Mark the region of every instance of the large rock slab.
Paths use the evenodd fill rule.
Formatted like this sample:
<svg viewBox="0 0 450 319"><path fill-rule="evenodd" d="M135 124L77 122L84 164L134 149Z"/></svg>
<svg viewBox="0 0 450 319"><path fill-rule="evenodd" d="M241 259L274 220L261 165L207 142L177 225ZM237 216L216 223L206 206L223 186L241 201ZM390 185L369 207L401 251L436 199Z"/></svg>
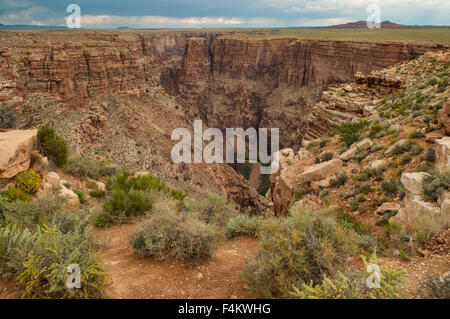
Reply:
<svg viewBox="0 0 450 319"><path fill-rule="evenodd" d="M49 172L45 177L45 181L50 184L53 188L53 189L57 189L59 187L60 183L60 175L55 172Z"/></svg>
<svg viewBox="0 0 450 319"><path fill-rule="evenodd" d="M401 223L408 228L412 228L419 223L426 222L426 220L433 220L439 224L442 228L446 228L448 226L444 223L443 216L441 213L441 209L432 203L426 202L419 196L413 196L404 202L406 207L402 207L398 212L397 215L391 218L392 221Z"/></svg>
<svg viewBox="0 0 450 319"><path fill-rule="evenodd" d="M13 131L0 132L0 178L9 179L28 169L30 165L30 156L37 144L37 130L11 130Z"/></svg>
<svg viewBox="0 0 450 319"><path fill-rule="evenodd" d="M430 175L428 173L420 172L416 172L412 173L403 173L401 177L401 182L404 187L405 187L406 195L421 195L423 192L423 181L425 177Z"/></svg>
<svg viewBox="0 0 450 319"><path fill-rule="evenodd" d="M298 175L296 179L299 184L305 183L309 182L322 180L334 174L339 171L342 167L342 160L338 159L335 159L328 161L315 165L309 167L302 173Z"/></svg>
<svg viewBox="0 0 450 319"><path fill-rule="evenodd" d="M439 170L441 170L447 167L450 167L450 137L443 137L443 138L436 140L436 150L435 148L436 156L436 165Z"/></svg>

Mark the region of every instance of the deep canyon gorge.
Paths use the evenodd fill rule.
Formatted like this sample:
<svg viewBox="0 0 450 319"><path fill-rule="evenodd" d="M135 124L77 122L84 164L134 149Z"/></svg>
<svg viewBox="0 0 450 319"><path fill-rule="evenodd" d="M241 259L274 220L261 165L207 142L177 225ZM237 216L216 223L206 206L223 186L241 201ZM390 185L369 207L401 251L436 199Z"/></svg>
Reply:
<svg viewBox="0 0 450 319"><path fill-rule="evenodd" d="M211 190L224 193L243 207L251 207L253 212L264 211L269 205L246 181L227 165L205 164L189 166L172 164L170 160L171 131L177 127L192 127L193 119L202 119L206 126L224 129L228 127L280 128L280 147L299 147L304 137L315 138L329 130L328 120L314 107L325 89L332 84L352 82L356 73L367 75L374 71L415 58L427 51L435 50L434 45L397 42L381 42L282 38L250 40L231 37L226 33L180 31L154 32L54 32L38 32L1 34L2 48L0 52L0 101L6 105L13 105L21 116L21 128L28 128L54 121L61 124L57 129L70 143L75 152L108 158L133 169L155 171L158 175L195 193ZM338 112L345 119L345 111L337 108L330 113L339 120Z"/></svg>

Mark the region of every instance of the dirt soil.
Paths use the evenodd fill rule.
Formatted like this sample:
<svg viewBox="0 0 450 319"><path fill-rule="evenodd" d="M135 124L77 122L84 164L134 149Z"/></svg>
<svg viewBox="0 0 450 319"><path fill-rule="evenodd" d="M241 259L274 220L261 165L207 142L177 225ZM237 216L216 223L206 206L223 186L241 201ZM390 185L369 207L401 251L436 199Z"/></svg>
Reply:
<svg viewBox="0 0 450 319"><path fill-rule="evenodd" d="M192 268L184 268L180 262L174 260L158 261L151 258L142 258L134 254L134 250L129 246L128 235L137 229L137 224L110 227L106 230L98 230L95 235L106 244L102 254L105 264L105 269L111 276L113 283L106 292L110 298L124 299L129 298L141 299L160 298L166 299L179 298L252 298L240 280L239 275L245 264L246 256L255 252L258 247L258 243L255 239L242 237L230 240L220 247L209 262Z"/></svg>

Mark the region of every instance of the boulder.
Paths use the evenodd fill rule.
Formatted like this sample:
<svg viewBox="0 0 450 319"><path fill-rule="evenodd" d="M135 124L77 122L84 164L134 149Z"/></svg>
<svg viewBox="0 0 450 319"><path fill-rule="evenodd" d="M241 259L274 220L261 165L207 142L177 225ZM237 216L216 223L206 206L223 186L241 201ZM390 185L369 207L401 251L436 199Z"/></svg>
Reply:
<svg viewBox="0 0 450 319"><path fill-rule="evenodd" d="M61 183L59 186L60 188L58 192L58 195L62 197L66 198L66 203L69 209L71 210L75 210L79 209L79 197L71 190L67 188Z"/></svg>
<svg viewBox="0 0 450 319"><path fill-rule="evenodd" d="M310 155L309 151L308 151L304 148L300 148L297 154L298 160L301 161L308 158Z"/></svg>
<svg viewBox="0 0 450 319"><path fill-rule="evenodd" d="M334 159L329 161L328 161L315 165L309 167L302 173L298 175L296 179L299 184L315 181L321 180L333 175L337 172L342 168L342 161L339 159Z"/></svg>
<svg viewBox="0 0 450 319"><path fill-rule="evenodd" d="M322 188L329 188L331 185L331 181L333 177L331 176L328 177L319 181L313 182L312 181L311 185L314 191L317 191Z"/></svg>
<svg viewBox="0 0 450 319"><path fill-rule="evenodd" d="M340 155L339 158L340 159L344 161L347 161L351 159L355 158L356 154L356 152L359 150L355 147L353 147L348 150Z"/></svg>
<svg viewBox="0 0 450 319"><path fill-rule="evenodd" d="M271 195L274 205L274 211L276 215L284 214L288 210L290 203L291 198L292 200L294 187L290 181L291 179L289 175L290 173L288 169L284 169L279 171L279 175L277 176L274 175L270 177L272 194Z"/></svg>
<svg viewBox="0 0 450 319"><path fill-rule="evenodd" d="M440 208L436 206L431 203L423 201L420 196L415 195L410 198L404 201L406 207L402 207L398 212L397 215L393 216L390 220L401 223L408 228L414 227L417 223L421 223L426 219L434 220L440 223L441 219L441 212Z"/></svg>
<svg viewBox="0 0 450 319"><path fill-rule="evenodd" d="M381 215L388 212L393 211L397 211L401 208L399 204L395 202L385 202L381 206L380 205L376 211L377 214Z"/></svg>
<svg viewBox="0 0 450 319"><path fill-rule="evenodd" d="M35 195L37 196L35 197L41 198L53 192L53 188L51 184L45 181L42 181L40 184L39 188Z"/></svg>
<svg viewBox="0 0 450 319"><path fill-rule="evenodd" d="M387 156L391 156L393 153L394 148L397 147L398 144L399 146L404 144L404 143L408 141L407 139L402 139L398 141L392 145L391 146L387 151L386 149L385 155Z"/></svg>
<svg viewBox="0 0 450 319"><path fill-rule="evenodd" d="M374 143L368 138L366 138L362 140L351 145L349 149L345 152L339 156L340 159L346 161L355 158L357 151L360 150L365 149L369 149Z"/></svg>
<svg viewBox="0 0 450 319"><path fill-rule="evenodd" d="M354 143L350 148L356 147L359 150L364 149L368 149L373 146L374 143L372 142L370 138L366 138L361 141Z"/></svg>
<svg viewBox="0 0 450 319"><path fill-rule="evenodd" d="M37 143L37 130L11 130L13 131L0 132L0 178L9 179L28 169L30 165L30 155L35 148Z"/></svg>
<svg viewBox="0 0 450 319"><path fill-rule="evenodd" d="M106 185L102 182L97 182L98 188L99 190L106 191Z"/></svg>
<svg viewBox="0 0 450 319"><path fill-rule="evenodd" d="M49 172L45 177L45 181L50 184L53 188L53 189L57 189L59 187L60 183L60 175L55 172Z"/></svg>
<svg viewBox="0 0 450 319"><path fill-rule="evenodd" d="M378 159L380 160L376 160L371 163L371 168L374 169L378 167L383 166L385 165L385 161L382 159Z"/></svg>
<svg viewBox="0 0 450 319"><path fill-rule="evenodd" d="M416 172L412 173L403 173L401 177L401 182L405 189L407 196L410 195L421 195L423 192L423 181L425 177L430 175L428 173L420 172Z"/></svg>
<svg viewBox="0 0 450 319"><path fill-rule="evenodd" d="M446 167L450 167L450 137L447 136L442 138L435 141L436 143L436 150L435 148L436 156L436 167L440 170L444 169Z"/></svg>

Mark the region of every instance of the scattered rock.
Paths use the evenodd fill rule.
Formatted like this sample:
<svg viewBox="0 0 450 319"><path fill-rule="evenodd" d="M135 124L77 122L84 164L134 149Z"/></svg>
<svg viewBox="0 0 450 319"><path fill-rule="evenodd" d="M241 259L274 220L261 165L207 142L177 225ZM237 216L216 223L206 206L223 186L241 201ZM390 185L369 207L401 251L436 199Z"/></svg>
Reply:
<svg viewBox="0 0 450 319"><path fill-rule="evenodd" d="M371 140L370 138L366 138L361 141L354 143L350 148L356 147L358 150L365 149L369 149L374 144Z"/></svg>
<svg viewBox="0 0 450 319"><path fill-rule="evenodd" d="M60 183L60 176L55 172L49 172L45 177L45 181L50 184L53 188L53 189L57 189L59 187Z"/></svg>
<svg viewBox="0 0 450 319"><path fill-rule="evenodd" d="M66 198L66 202L69 209L74 210L80 209L79 208L79 197L71 190L70 190L67 188L61 183L59 186L60 188L58 192L58 195Z"/></svg>
<svg viewBox="0 0 450 319"><path fill-rule="evenodd" d="M335 174L342 166L342 161L339 159L332 159L334 160L327 161L307 168L304 172L297 176L296 180L300 184L308 182L316 181L324 179L331 175Z"/></svg>
<svg viewBox="0 0 450 319"><path fill-rule="evenodd" d="M375 169L376 168L382 166L386 165L385 164L385 161L382 159L378 159L380 160L376 160L371 163L371 168Z"/></svg>
<svg viewBox="0 0 450 319"><path fill-rule="evenodd" d="M351 159L355 158L356 154L356 152L359 150L355 147L353 148L351 148L345 152L340 155L339 158L344 161L347 161Z"/></svg>
<svg viewBox="0 0 450 319"><path fill-rule="evenodd" d="M106 185L102 182L97 182L98 188L99 190L106 191Z"/></svg>
<svg viewBox="0 0 450 319"><path fill-rule="evenodd" d="M384 202L376 211L376 212L378 215L382 215L388 212L394 211L398 211L400 209L400 205L398 203L394 202Z"/></svg>
<svg viewBox="0 0 450 319"><path fill-rule="evenodd" d="M37 196L35 197L41 198L53 192L53 186L49 183L45 181L42 181L40 184L39 188L35 195Z"/></svg>

